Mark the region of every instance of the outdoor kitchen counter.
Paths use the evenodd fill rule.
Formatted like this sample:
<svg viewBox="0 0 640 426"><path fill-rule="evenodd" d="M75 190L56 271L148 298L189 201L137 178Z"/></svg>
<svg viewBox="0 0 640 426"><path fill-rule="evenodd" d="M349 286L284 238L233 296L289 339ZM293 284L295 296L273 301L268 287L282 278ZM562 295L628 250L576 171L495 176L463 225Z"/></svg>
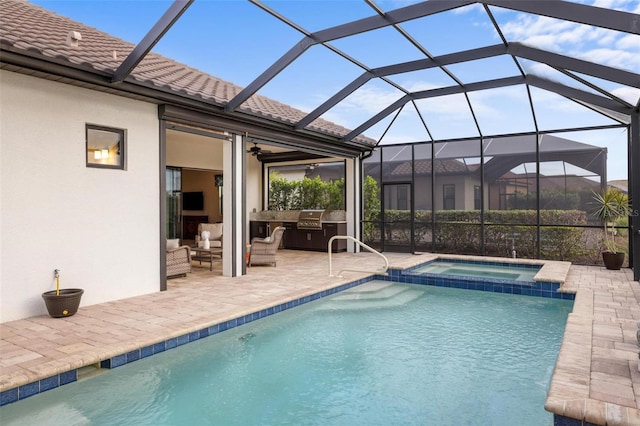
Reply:
<svg viewBox="0 0 640 426"><path fill-rule="evenodd" d="M283 226L285 229L282 240L282 247L288 249L301 250L324 251L328 251L328 243L331 237L338 235L347 235L347 221L322 221L321 227L317 229L299 229L297 221L291 220L287 221L279 220L262 220L260 221L250 221L250 238L259 237L265 237L271 233L276 226ZM333 251L346 251L347 244L346 240L338 240L333 242Z"/></svg>
<svg viewBox="0 0 640 426"><path fill-rule="evenodd" d="M293 223L297 225L298 220L286 220L272 219L268 219L270 220L266 220L250 221L251 222L255 222L274 223L278 224L287 223ZM346 224L348 222L345 220L323 220L322 223L333 223L338 224L342 223Z"/></svg>
<svg viewBox="0 0 640 426"><path fill-rule="evenodd" d="M263 211L249 212L249 220L252 221L275 222L297 222L301 212L301 210L296 210L274 211L267 210ZM323 221L330 222L337 222L346 221L346 211L342 210L324 210L322 217Z"/></svg>

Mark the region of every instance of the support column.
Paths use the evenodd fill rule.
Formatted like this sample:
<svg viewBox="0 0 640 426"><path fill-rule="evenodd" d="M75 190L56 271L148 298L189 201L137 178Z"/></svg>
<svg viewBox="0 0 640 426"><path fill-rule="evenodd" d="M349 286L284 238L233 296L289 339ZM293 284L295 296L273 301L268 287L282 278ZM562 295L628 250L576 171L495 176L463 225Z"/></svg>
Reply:
<svg viewBox="0 0 640 426"><path fill-rule="evenodd" d="M631 215L629 219L631 232L630 243L630 265L633 269L634 281L640 281L640 112L636 110L631 115L631 122L629 128L629 141L628 154L629 158L628 181L629 194L631 201Z"/></svg>
<svg viewBox="0 0 640 426"><path fill-rule="evenodd" d="M345 182L347 234L357 239L361 239L360 225L361 211L361 161L357 158L345 159ZM347 241L347 252L360 252L360 247L351 241Z"/></svg>
<svg viewBox="0 0 640 426"><path fill-rule="evenodd" d="M160 284L160 291L167 291L166 260L166 212L166 120L159 120L159 137L160 141L159 146L159 217L160 229L159 242L160 274L159 278Z"/></svg>
<svg viewBox="0 0 640 426"><path fill-rule="evenodd" d="M245 166L244 143L242 137L238 135L233 135L231 141L224 144L223 151L224 178L223 191L223 216L224 220L223 231L223 276L233 277L246 274L246 266L244 262L244 246L242 242L246 241L245 228L246 219L244 206L246 202L245 197Z"/></svg>

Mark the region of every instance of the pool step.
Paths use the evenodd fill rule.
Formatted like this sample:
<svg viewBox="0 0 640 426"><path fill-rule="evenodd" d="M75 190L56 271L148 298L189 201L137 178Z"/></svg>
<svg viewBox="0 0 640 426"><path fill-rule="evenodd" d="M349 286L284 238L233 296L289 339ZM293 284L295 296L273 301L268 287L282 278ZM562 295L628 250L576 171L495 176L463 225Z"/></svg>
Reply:
<svg viewBox="0 0 640 426"><path fill-rule="evenodd" d="M387 282L371 282L346 291L326 302L317 309L322 310L350 310L367 309L386 308L400 306L410 302L420 297L424 292L419 290L411 289L401 285L397 285Z"/></svg>
<svg viewBox="0 0 640 426"><path fill-rule="evenodd" d="M350 300L373 299L383 299L392 297L397 294L401 293L408 290L406 287L394 285L390 282L373 282L371 283L364 284L345 291L336 296L333 300Z"/></svg>

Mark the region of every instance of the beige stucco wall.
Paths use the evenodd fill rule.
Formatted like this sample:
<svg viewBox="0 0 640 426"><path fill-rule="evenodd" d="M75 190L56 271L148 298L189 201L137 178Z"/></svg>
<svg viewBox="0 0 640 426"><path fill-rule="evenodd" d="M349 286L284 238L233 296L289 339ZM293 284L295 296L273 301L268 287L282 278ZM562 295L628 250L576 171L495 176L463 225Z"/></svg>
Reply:
<svg viewBox="0 0 640 426"><path fill-rule="evenodd" d="M196 169L209 170L223 170L223 145L228 142L218 139L190 133L172 130L167 130L166 141L166 160L167 166L171 166Z"/></svg>
<svg viewBox="0 0 640 426"><path fill-rule="evenodd" d="M263 195L261 191L262 185L262 163L251 155L247 154L246 157L246 177L247 183L246 187L247 217L248 219L250 211L259 211L265 208L262 204L262 197ZM247 223L247 236L248 232L248 220Z"/></svg>
<svg viewBox="0 0 640 426"><path fill-rule="evenodd" d="M46 313L41 293L55 288L54 269L61 269L61 287L82 287L85 291L81 306L134 296L159 290L159 215L158 208L159 186L159 129L156 105L132 100L4 71L0 72L0 322ZM85 164L85 122L127 129L126 170L87 168Z"/></svg>

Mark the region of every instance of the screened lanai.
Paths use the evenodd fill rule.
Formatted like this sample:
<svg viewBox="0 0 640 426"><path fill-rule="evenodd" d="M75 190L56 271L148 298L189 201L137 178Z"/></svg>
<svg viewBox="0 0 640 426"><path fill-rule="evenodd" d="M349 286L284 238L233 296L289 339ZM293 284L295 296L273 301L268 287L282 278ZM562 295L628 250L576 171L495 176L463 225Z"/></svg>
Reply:
<svg viewBox="0 0 640 426"><path fill-rule="evenodd" d="M353 130L340 138L346 143L363 134L373 139L374 150L363 154L363 203L362 240L384 251L430 251L569 260L580 263L599 263L599 225L590 213L593 193L607 189L609 179L628 180L631 193L640 182L632 163L639 146L637 124L640 101L640 64L636 61L639 17L632 4L627 10L613 10L571 1L446 1L410 2L398 9L384 8L390 4L364 1L357 17L322 29L308 9L324 10L318 4L284 14L277 3L251 2L283 24L299 32L303 38L254 79L224 107L231 112L250 102L252 95L282 88L286 101L307 106L309 112L293 125L297 129L313 129L317 119L335 119ZM307 63L315 63L332 75L336 89L319 96L312 88L318 79L317 72L305 72ZM633 236L633 223L620 223L620 235ZM592 43L594 47L576 55L584 45Z"/></svg>
<svg viewBox="0 0 640 426"><path fill-rule="evenodd" d="M385 250L429 250L505 256L548 257L587 263L597 262L597 225L589 213L589 194L606 188L610 181L626 181L635 213L640 209L632 194L640 193L640 6L635 2L614 2L603 8L597 1L560 1L466 0L327 2L208 2L195 0L146 4L148 27L138 24L138 45L112 75L112 83L132 82L131 74L151 49L239 85L238 90L221 94L207 87L195 87L186 75L182 96L212 105L216 114L265 123L273 129L267 133L247 126L246 139L288 152L286 158L303 160L311 154L329 157L356 157L361 159L362 221L355 235ZM619 229L628 241L630 264L640 264L640 218L633 214ZM262 95L297 108L293 115L264 105ZM119 4L104 11L122 17L129 6ZM200 54L190 58L177 47ZM188 30L188 39L177 35Z"/></svg>

